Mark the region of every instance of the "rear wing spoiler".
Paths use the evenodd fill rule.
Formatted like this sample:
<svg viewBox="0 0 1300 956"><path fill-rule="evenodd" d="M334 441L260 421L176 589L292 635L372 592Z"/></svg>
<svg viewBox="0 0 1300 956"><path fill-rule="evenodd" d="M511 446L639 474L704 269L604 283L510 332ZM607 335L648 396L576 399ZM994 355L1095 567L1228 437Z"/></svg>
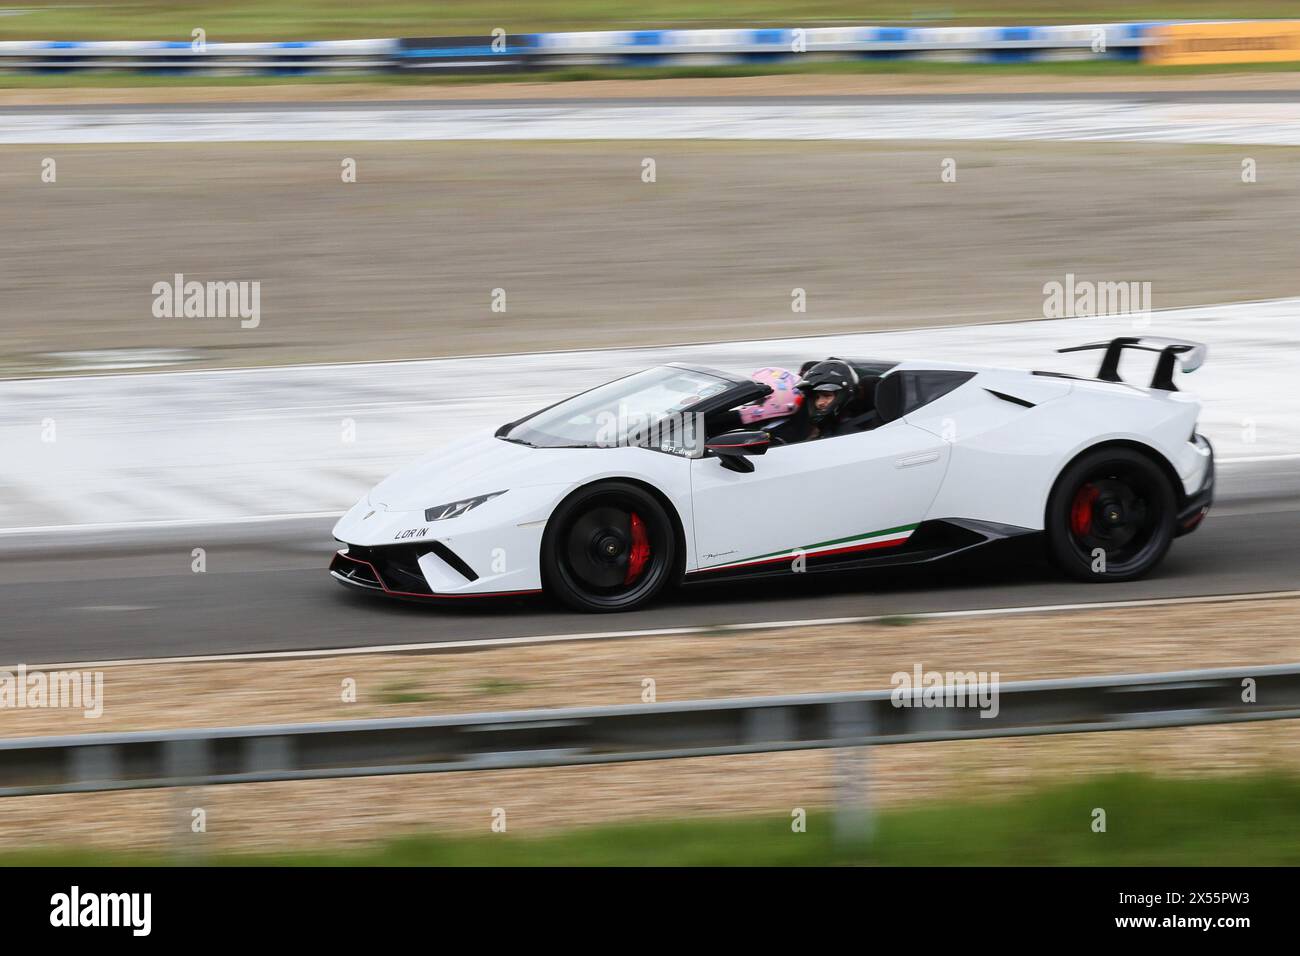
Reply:
<svg viewBox="0 0 1300 956"><path fill-rule="evenodd" d="M1173 381L1173 371L1177 362L1186 374L1194 371L1202 365L1208 349L1204 344L1184 340L1152 337L1118 337L1106 342L1099 342L1058 349L1058 353L1098 350L1106 350L1096 377L1101 381L1122 382L1118 369L1121 356L1126 348L1160 353L1149 388L1174 392L1178 390Z"/></svg>

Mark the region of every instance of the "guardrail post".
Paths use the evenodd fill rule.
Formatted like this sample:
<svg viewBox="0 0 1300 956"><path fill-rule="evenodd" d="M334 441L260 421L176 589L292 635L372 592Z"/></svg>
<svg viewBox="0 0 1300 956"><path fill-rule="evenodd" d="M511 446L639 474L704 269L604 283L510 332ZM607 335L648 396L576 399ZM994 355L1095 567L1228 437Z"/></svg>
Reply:
<svg viewBox="0 0 1300 956"><path fill-rule="evenodd" d="M834 788L833 839L838 844L853 844L865 842L873 836L875 823L871 803L869 780L870 760L870 747L866 745L841 746L834 750L832 771ZM872 722L868 705L863 701L846 701L833 704L831 710L831 730L833 738L839 740L867 738L872 734Z"/></svg>
<svg viewBox="0 0 1300 956"><path fill-rule="evenodd" d="M244 772L264 772L287 771L294 768L293 739L286 736L260 736L248 740L244 752Z"/></svg>
<svg viewBox="0 0 1300 956"><path fill-rule="evenodd" d="M193 828L194 818L192 814L203 790L192 782L201 779L210 772L208 741L203 739L184 738L164 742L163 767L166 777L178 782L171 792L168 832L172 855L180 860L191 862L202 855L205 831L196 833ZM206 828L206 807L204 820Z"/></svg>
<svg viewBox="0 0 1300 956"><path fill-rule="evenodd" d="M121 769L118 748L111 746L74 747L70 752L69 780L74 783L83 784L90 783L106 785L118 779Z"/></svg>

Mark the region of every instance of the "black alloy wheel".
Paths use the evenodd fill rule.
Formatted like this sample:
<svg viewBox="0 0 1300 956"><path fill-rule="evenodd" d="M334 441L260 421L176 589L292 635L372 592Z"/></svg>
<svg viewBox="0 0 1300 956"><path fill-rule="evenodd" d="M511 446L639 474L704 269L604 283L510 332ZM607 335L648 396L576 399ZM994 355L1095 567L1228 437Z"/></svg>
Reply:
<svg viewBox="0 0 1300 956"><path fill-rule="evenodd" d="M573 609L591 612L627 611L641 606L653 598L669 582L677 561L677 539L670 517L655 496L639 486L624 482L610 482L584 487L562 502L548 522L542 545L542 572L546 591Z"/></svg>
<svg viewBox="0 0 1300 956"><path fill-rule="evenodd" d="M1165 555L1174 536L1177 496L1163 469L1147 455L1127 447L1111 447L1084 454L1063 471L1050 497L1046 516L1049 548L1055 562L1071 576L1088 581L1128 581L1148 573Z"/></svg>

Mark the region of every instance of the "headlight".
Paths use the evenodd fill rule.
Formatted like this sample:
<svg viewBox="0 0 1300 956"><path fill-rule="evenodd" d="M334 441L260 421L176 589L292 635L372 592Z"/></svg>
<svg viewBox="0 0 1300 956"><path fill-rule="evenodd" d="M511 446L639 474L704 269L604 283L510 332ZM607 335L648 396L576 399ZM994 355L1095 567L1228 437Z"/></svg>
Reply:
<svg viewBox="0 0 1300 956"><path fill-rule="evenodd" d="M505 490L452 502L426 509L425 513L425 520L430 522L455 517L465 513L475 508L489 500L505 493Z"/></svg>

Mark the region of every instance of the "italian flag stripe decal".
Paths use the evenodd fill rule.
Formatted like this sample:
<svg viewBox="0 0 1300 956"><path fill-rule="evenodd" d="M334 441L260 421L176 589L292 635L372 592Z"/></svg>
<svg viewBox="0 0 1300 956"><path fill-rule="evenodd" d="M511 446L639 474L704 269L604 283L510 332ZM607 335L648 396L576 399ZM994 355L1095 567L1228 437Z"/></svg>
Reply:
<svg viewBox="0 0 1300 956"><path fill-rule="evenodd" d="M791 561L798 557L828 556L898 546L906 542L918 525L913 524L819 542L801 547L757 556L742 560L698 569L699 572L715 571Z"/></svg>

